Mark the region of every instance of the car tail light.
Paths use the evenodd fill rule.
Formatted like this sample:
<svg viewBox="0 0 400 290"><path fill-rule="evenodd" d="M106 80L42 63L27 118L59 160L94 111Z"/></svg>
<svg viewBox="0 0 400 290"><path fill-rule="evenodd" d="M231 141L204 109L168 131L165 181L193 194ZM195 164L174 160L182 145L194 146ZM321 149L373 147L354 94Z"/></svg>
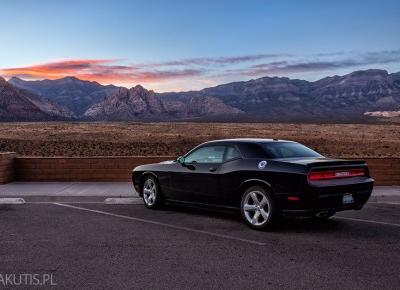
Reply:
<svg viewBox="0 0 400 290"><path fill-rule="evenodd" d="M359 169L348 169L342 170L322 171L315 171L310 173L308 178L310 179L308 180L320 180L331 179L344 178L360 176L364 176L366 175L366 171L363 167Z"/></svg>
<svg viewBox="0 0 400 290"><path fill-rule="evenodd" d="M298 196L288 196L287 199L289 201L299 201L300 199L300 197Z"/></svg>

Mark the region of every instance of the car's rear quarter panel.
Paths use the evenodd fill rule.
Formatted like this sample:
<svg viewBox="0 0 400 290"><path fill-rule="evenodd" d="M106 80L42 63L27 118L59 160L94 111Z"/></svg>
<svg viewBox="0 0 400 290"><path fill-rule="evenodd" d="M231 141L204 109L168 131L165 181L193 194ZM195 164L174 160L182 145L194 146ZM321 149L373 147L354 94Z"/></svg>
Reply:
<svg viewBox="0 0 400 290"><path fill-rule="evenodd" d="M304 166L293 164L281 164L281 162L267 161L267 165L262 169L258 168L258 164L264 159L241 159L228 162L221 167L220 174L220 184L222 199L222 203L232 207L239 207L242 195L247 188L254 185L262 185L268 188L276 197L279 203L279 195L283 193L298 192L305 174L306 174Z"/></svg>

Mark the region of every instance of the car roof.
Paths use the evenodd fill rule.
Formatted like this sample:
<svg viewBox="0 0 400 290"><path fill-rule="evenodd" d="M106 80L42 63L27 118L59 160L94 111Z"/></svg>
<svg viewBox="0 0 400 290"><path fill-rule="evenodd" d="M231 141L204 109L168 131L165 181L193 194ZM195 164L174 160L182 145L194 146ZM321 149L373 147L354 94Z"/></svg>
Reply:
<svg viewBox="0 0 400 290"><path fill-rule="evenodd" d="M200 145L208 145L216 143L220 144L229 143L259 143L286 142L290 142L295 143L294 141L278 139L257 138L256 138L234 138L230 139L222 139L209 141L202 144Z"/></svg>

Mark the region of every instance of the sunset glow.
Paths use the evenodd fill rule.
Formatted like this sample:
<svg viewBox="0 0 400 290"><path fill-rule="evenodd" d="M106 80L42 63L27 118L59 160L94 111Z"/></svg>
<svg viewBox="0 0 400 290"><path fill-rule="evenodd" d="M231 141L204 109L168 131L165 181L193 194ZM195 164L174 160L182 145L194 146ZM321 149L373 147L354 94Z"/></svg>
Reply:
<svg viewBox="0 0 400 290"><path fill-rule="evenodd" d="M117 83L121 84L144 83L156 83L171 79L196 75L199 71L187 69L166 71L148 70L144 70L139 67L133 65L131 66L115 65L115 60L84 59L86 60L69 60L59 61L42 64L23 67L0 69L0 75L10 78L14 76L32 80L43 79L58 79L63 77L72 76L85 80L94 81L105 84Z"/></svg>

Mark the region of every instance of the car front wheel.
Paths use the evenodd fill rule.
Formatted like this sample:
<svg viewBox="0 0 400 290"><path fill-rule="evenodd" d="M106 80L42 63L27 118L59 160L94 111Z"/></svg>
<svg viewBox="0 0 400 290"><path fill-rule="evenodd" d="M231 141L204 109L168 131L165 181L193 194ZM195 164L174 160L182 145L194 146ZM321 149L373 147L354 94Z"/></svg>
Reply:
<svg viewBox="0 0 400 290"><path fill-rule="evenodd" d="M156 180L153 176L147 176L143 184L142 191L143 200L146 207L152 209L158 208L162 203L162 197L160 191L160 189Z"/></svg>
<svg viewBox="0 0 400 290"><path fill-rule="evenodd" d="M249 225L251 228L260 230L270 227L275 218L276 214L275 204L273 199L270 193L262 187L258 186L254 186L247 189L244 194L241 201L241 210L242 216L247 225Z"/></svg>

